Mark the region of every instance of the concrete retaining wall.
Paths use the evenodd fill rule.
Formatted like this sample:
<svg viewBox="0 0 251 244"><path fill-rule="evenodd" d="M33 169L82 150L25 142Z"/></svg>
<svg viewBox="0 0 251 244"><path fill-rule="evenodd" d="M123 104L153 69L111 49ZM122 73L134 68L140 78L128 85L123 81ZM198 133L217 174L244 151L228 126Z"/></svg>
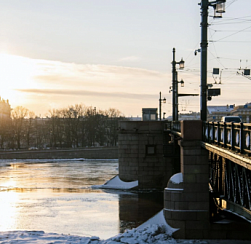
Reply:
<svg viewBox="0 0 251 244"><path fill-rule="evenodd" d="M118 157L118 148L116 147L111 147L107 148L103 147L105 148L99 148L77 149L70 149L60 150L62 149L55 150L49 149L51 150L34 150L30 151L26 150L10 151L1 151L0 154L0 159L69 159L76 158L97 159L117 159Z"/></svg>

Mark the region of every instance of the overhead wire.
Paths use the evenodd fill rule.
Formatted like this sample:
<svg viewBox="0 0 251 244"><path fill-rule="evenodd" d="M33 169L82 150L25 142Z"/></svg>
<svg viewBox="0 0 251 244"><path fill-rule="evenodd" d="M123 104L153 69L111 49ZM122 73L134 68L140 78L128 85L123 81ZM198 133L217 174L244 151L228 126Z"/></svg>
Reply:
<svg viewBox="0 0 251 244"><path fill-rule="evenodd" d="M218 32L236 32L240 30L233 30L227 29L229 30L225 29L227 30L222 30L214 29L210 27L208 28L210 31L214 31L215 33ZM245 32L251 32L251 30L246 30L248 31L242 31Z"/></svg>
<svg viewBox="0 0 251 244"><path fill-rule="evenodd" d="M211 23L209 24L214 26L217 25L234 24L241 24L245 22L251 22L251 17L251 16L245 16L240 18L234 17L235 18L231 17L224 17L224 19L213 19L214 21L214 23ZM250 19L246 19L249 18L250 18ZM232 22L235 21L237 22Z"/></svg>
<svg viewBox="0 0 251 244"><path fill-rule="evenodd" d="M233 3L237 1L238 0L233 0L233 1L229 3L228 1L227 4L226 9L230 7Z"/></svg>
<svg viewBox="0 0 251 244"><path fill-rule="evenodd" d="M218 42L232 36L244 31L245 30L250 29L251 27L250 25L249 27L245 28L234 33L224 37L215 41L212 42Z"/></svg>
<svg viewBox="0 0 251 244"><path fill-rule="evenodd" d="M213 60L216 60L224 70L224 74L228 74L224 77L224 82L228 81L230 86L236 86L236 78L234 81L233 78L237 76L236 75L238 68L228 68L222 61L223 59L230 60L241 60L236 58L221 57L219 56L217 51L216 44L214 43L221 42L232 42L247 43L251 42L251 41L247 40L241 41L230 41L232 40L227 41L226 39L243 32L251 32L250 27L251 29L251 25L240 30L214 30L213 28L209 28L209 30L210 38L214 41L211 42L213 50L208 49L213 58ZM226 20L222 21L218 21L216 22L214 18L211 22L212 26L216 25L235 24L249 24L251 21L251 16L244 16L246 17L238 18L230 18ZM215 37L217 32L222 32L220 33L229 32L232 34L227 35L224 37L218 39L218 41ZM228 8L234 3L238 1L236 0L232 0L234 1L230 2L226 8ZM187 69L187 72L196 74L195 70ZM193 107L194 106L198 106L190 104L189 106ZM241 82L241 83L245 84L248 82ZM212 71L208 71L208 73L212 73ZM191 61L195 60L193 58ZM190 52L189 57L191 54ZM247 64L246 67L248 67Z"/></svg>
<svg viewBox="0 0 251 244"><path fill-rule="evenodd" d="M216 56L218 56L215 45L214 46L214 42L213 44L214 50L216 54ZM213 34L212 36L211 31L209 28L209 32L211 36L211 38L213 38ZM211 52L210 49L209 51ZM215 33L214 32L214 34L215 34ZM214 56L214 55L213 54L213 56Z"/></svg>
<svg viewBox="0 0 251 244"><path fill-rule="evenodd" d="M220 42L225 39L242 32L246 32L247 30L251 28L251 26L246 27L246 28L236 31L231 30L232 34L226 36L218 39L219 40L213 40L208 42L211 42L215 53L217 55L214 55L212 51L209 48L209 51L211 54L224 69L227 69L220 60L221 58L218 56L216 48L215 43ZM251 19L246 19L251 17L251 16L244 16L246 17L236 18L231 18L227 20L222 21L218 21L217 24L223 25L222 24L227 21L229 23L230 21L232 25L234 23L231 21L240 20L243 22L250 22L251 20ZM211 29L213 28L209 28L209 33L212 40L215 35L215 33L218 31ZM226 8L229 8L230 6L231 5L237 1L238 0L234 0L227 5ZM215 25L215 19L213 19L210 24L213 25ZM223 41L226 42L239 42L237 41ZM251 42L251 41L238 41L241 42ZM214 32L212 35L212 31L214 31ZM222 29L221 32L224 32ZM237 60L236 58L235 60Z"/></svg>
<svg viewBox="0 0 251 244"><path fill-rule="evenodd" d="M223 42L223 40L226 42L251 42L251 41L226 41L225 39L238 34L238 33L245 32L251 32L250 30L251 26L246 27L240 30L214 30L213 28L209 28L209 30L210 38L214 41L211 41L213 50L208 49L211 55L214 57L213 60L216 60L223 69L225 74L226 73L230 75L225 77L224 78L224 82L231 80L232 80L232 78L236 76L236 72L239 68L227 68L227 67L222 61L222 59L235 60L240 60L235 58L219 57L215 43L219 42ZM246 17L238 18L230 18L226 20L226 18L223 22L218 20L216 23L216 19L213 19L209 25L215 26L213 25L235 24L233 23L240 24L247 23L251 22L251 16L244 16ZM185 60L188 60L188 65L186 65L187 69L183 71L185 71L191 74L198 75L199 70L189 68L192 67L191 63L194 61L195 57L191 58L189 61L189 59L193 51L189 53L189 54ZM220 38L217 40L213 40L215 37L216 32L234 32L229 35L227 35L224 37ZM229 6L236 2L237 2L237 0L233 0L235 1L230 2L226 8L229 8ZM208 73L212 73L212 71L208 71ZM196 44L195 50L196 48L198 44Z"/></svg>

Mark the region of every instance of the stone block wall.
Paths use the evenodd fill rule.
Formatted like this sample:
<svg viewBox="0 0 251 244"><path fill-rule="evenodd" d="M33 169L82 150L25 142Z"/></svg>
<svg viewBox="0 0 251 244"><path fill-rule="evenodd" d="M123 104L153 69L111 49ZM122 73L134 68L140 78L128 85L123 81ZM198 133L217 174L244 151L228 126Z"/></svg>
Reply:
<svg viewBox="0 0 251 244"><path fill-rule="evenodd" d="M181 176L178 182L174 180L177 176L171 178L164 193L164 212L167 223L174 228L180 228L174 235L177 238L193 239L194 238L208 238L210 225L209 218L210 213L209 210L209 186L208 188L209 176L208 152L202 148L200 143L202 134L202 121L181 121L181 128L182 138L179 142L180 147L181 161Z"/></svg>
<svg viewBox="0 0 251 244"><path fill-rule="evenodd" d="M119 176L122 181L130 181L139 180L139 188L144 189L150 189L154 188L159 189L163 189L166 185L168 180L173 173L172 170L172 158L164 158L163 153L163 141L164 121L121 121L119 125L120 132L119 133L119 148L118 152L119 162Z"/></svg>

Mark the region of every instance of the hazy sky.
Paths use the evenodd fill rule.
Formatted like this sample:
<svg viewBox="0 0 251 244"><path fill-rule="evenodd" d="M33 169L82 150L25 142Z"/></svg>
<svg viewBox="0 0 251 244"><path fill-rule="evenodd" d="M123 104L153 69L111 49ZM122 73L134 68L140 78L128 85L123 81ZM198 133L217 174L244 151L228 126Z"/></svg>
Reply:
<svg viewBox="0 0 251 244"><path fill-rule="evenodd" d="M200 93L200 54L194 55L194 51L200 48L200 7L197 0L54 0L0 0L0 80L1 84L0 95L3 99L9 99L12 108L21 105L33 111L38 115L43 115L51 108L61 108L80 103L100 109L117 108L127 116L141 116L141 108L158 108L159 91L167 99L167 103L163 105L162 111L171 114L171 94L169 90L171 83L171 76L172 48L176 47L176 62L183 57L185 64L185 69L179 73L179 79L185 80L185 88L179 88L179 93ZM222 95L214 98L207 105L243 104L251 101L250 91L251 85L251 80L236 74L239 68L251 68L251 16L250 12L251 4L250 0L226 0L226 12L221 19L214 19L209 16L208 83L220 82L219 76L212 77L212 68L220 68L222 72L221 85L214 85L214 89L220 87ZM179 112L199 111L199 97L180 97L179 102ZM213 8L210 7L209 15L213 16Z"/></svg>

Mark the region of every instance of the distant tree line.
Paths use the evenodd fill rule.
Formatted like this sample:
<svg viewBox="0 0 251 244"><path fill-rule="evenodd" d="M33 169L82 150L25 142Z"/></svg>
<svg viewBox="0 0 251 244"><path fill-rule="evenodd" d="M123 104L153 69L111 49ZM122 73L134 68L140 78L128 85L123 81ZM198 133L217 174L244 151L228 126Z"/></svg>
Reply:
<svg viewBox="0 0 251 244"><path fill-rule="evenodd" d="M37 117L34 113L23 107L19 106L12 110L11 114L11 118L0 117L0 149L15 149L28 148L33 149L56 148L74 148L92 146L116 146L118 141L118 121L126 119L119 110L112 108L105 110L98 110L97 112L95 107L87 107L81 104L77 104L67 108L50 110L47 117L43 118Z"/></svg>

